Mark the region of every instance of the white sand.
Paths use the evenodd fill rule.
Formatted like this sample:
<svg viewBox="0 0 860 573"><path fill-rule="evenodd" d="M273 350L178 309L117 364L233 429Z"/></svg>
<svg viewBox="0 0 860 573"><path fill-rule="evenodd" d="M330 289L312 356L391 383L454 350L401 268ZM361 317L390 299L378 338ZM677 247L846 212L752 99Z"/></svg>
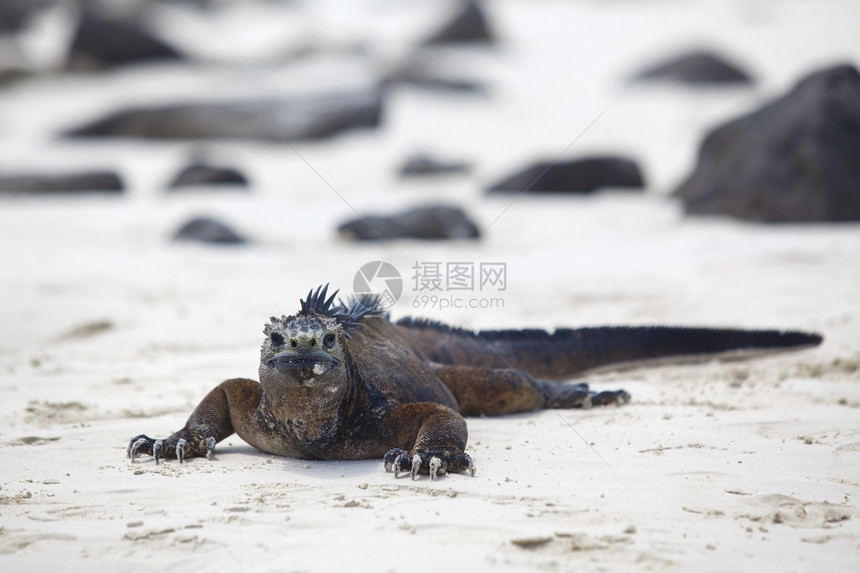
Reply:
<svg viewBox="0 0 860 573"><path fill-rule="evenodd" d="M788 2L584 2L494 2L495 25L510 41L494 54L472 54L461 67L491 81L492 97L472 99L399 91L392 99L384 129L296 147L352 207L345 203L285 146L215 144L216 155L243 168L255 181L253 194L163 196L161 190L191 146L176 144L56 142L52 133L108 106L175 91L251 90L231 73L210 70L184 79L176 69L144 69L107 78L45 79L0 93L0 147L5 172L28 167L117 166L132 186L126 198L3 200L0 211L0 571L168 571L709 570L851 571L860 564L860 228L856 225L761 226L716 220L685 220L664 196L690 166L702 129L782 91L813 66L860 56L857 2ZM308 289L328 280L348 292L357 267L374 258L393 262L406 278L408 292L392 312L395 317L415 313L476 328L635 323L791 328L819 331L827 337L821 348L745 361L666 366L589 376L596 388L626 388L635 400L625 408L561 411L469 420L469 450L479 469L474 478L454 474L435 483L392 478L379 461L323 462L279 458L258 452L234 437L220 444L216 459L154 465L150 458L133 464L124 457L128 439L141 432L161 437L178 428L206 391L227 376L255 376L263 323L271 314L292 313ZM508 207L510 198L482 198L480 186L533 158L555 157L609 104L602 118L567 154L620 150L640 157L651 183L647 196L605 195L589 199L521 199L494 223L480 243L348 245L333 240L336 222L353 215L441 197L462 202L486 227ZM622 89L624 74L681 46L712 44L751 64L762 83L755 89L705 94L671 87ZM506 262L509 285L497 310L414 310L410 268L416 261ZM223 216L256 241L252 247L223 249L171 244L166 238L183 218L201 211ZM392 174L406 154L420 148L477 162L473 178L402 184ZM395 3L378 3L359 27L333 17L340 41L367 40L395 54L406 37L384 22L424 22ZM313 22L322 30L326 12L317 9ZM91 327L82 337L67 336L80 326Z"/></svg>

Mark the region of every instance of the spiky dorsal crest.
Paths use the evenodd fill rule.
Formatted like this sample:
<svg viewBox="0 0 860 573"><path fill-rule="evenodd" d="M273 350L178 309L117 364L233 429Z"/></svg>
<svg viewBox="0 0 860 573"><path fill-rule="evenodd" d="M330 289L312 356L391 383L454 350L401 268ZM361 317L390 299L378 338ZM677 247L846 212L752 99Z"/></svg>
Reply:
<svg viewBox="0 0 860 573"><path fill-rule="evenodd" d="M381 306L381 295L370 293L363 293L352 296L345 304L342 300L339 303L342 310L336 318L343 326L345 330L349 331L359 326L359 321L366 316L383 315L387 314Z"/></svg>
<svg viewBox="0 0 860 573"><path fill-rule="evenodd" d="M366 316L384 315L385 311L381 306L381 297L375 294L365 293L351 296L346 302L341 299L335 306L334 301L339 291L334 291L330 296L328 292L329 284L325 284L309 291L306 299L300 300L300 311L293 317L283 316L279 318L273 316L264 328L264 332L268 337L276 328L288 326L295 327L294 323L303 323L303 319L307 319L316 315L333 319L342 326L346 334L360 326L360 320Z"/></svg>
<svg viewBox="0 0 860 573"><path fill-rule="evenodd" d="M330 316L334 316L332 311L337 309L332 309L332 305L339 291L339 290L334 291L330 297L326 298L328 292L329 284L319 286L316 290L312 289L308 292L307 299L300 300L300 308L299 315L314 313Z"/></svg>

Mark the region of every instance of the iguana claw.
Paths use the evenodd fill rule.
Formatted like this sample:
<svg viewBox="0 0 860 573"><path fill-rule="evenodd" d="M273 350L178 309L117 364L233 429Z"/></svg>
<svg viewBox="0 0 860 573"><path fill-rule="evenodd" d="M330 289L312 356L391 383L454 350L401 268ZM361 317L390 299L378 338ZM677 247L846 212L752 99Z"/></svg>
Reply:
<svg viewBox="0 0 860 573"><path fill-rule="evenodd" d="M393 448L385 454L383 459L384 467L386 472L394 472L396 478L402 466L400 458L408 454L403 450L398 448Z"/></svg>
<svg viewBox="0 0 860 573"><path fill-rule="evenodd" d="M437 479L437 475L443 475L446 473L446 469L443 467L442 460L438 457L434 456L430 458L429 467L429 473L431 481L435 481Z"/></svg>
<svg viewBox="0 0 860 573"><path fill-rule="evenodd" d="M154 458L156 466L158 465L160 460L163 449L163 441L159 439L155 440L152 446L152 454Z"/></svg>
<svg viewBox="0 0 860 573"><path fill-rule="evenodd" d="M207 459L211 460L214 455L214 451L216 443L215 438L210 436L205 439L204 443L206 447L206 455Z"/></svg>
<svg viewBox="0 0 860 573"><path fill-rule="evenodd" d="M182 437L174 436L164 439L157 439L141 434L130 440L126 453L133 463L142 454L152 455L157 466L164 459L175 457L180 463L184 463L186 457L205 454L208 459L213 459L216 443L216 439L210 436L201 441L191 440Z"/></svg>
<svg viewBox="0 0 860 573"><path fill-rule="evenodd" d="M131 440L127 449L127 455L133 463L135 461L139 453L140 448L148 443L148 437L141 435Z"/></svg>
<svg viewBox="0 0 860 573"><path fill-rule="evenodd" d="M591 396L592 403L596 406L610 406L614 405L619 406L630 402L631 398L630 394L623 390L619 390L615 391L602 391Z"/></svg>
<svg viewBox="0 0 860 573"><path fill-rule="evenodd" d="M422 465L422 460L420 455L416 454L412 458L411 463L411 467L410 474L412 480L415 480Z"/></svg>
<svg viewBox="0 0 860 573"><path fill-rule="evenodd" d="M393 450L388 453L393 455L393 460L386 464L387 471L393 471L395 478L399 477L400 472L405 471L405 468L410 467L410 472L417 472L414 466L414 460L409 457L408 453L402 450ZM420 467L420 457L419 459L419 469Z"/></svg>
<svg viewBox="0 0 860 573"><path fill-rule="evenodd" d="M430 454L431 453L416 453L412 455L401 449L393 448L384 457L384 466L386 471L393 472L396 479L408 466L412 480L416 479L419 473L428 473L432 482L440 476L446 475L452 468L456 471L468 471L472 477L476 471L475 466L468 454L462 453L450 457Z"/></svg>

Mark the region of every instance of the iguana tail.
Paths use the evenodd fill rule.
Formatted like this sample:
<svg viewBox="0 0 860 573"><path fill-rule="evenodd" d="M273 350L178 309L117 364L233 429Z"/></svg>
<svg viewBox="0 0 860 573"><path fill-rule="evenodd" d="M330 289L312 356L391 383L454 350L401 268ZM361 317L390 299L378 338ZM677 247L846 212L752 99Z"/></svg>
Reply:
<svg viewBox="0 0 860 573"><path fill-rule="evenodd" d="M816 346L823 341L819 334L794 331L724 329L659 326L630 327L624 326L559 329L551 333L541 330L510 330L474 332L448 327L434 322L406 319L398 322L404 329L413 347L433 362L488 368L517 368L542 379L567 379L584 371L603 366L676 357L689 357L750 351L785 350Z"/></svg>

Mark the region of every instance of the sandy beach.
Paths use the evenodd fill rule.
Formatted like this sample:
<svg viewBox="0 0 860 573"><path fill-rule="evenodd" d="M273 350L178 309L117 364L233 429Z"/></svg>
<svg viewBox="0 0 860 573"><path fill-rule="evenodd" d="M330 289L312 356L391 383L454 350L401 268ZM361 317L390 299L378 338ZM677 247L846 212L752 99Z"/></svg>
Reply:
<svg viewBox="0 0 860 573"><path fill-rule="evenodd" d="M384 62L396 61L446 13L439 2L334 2L237 8L198 22L181 7L161 9L163 35L208 61L206 65L170 64L134 67L106 74L46 74L0 91L0 166L3 170L105 168L119 169L129 189L121 196L0 197L0 570L5 571L525 571L855 571L860 563L860 232L857 223L764 225L719 218L686 218L669 193L692 167L699 141L707 129L783 93L815 67L860 60L860 5L853 1L733 2L534 2L487 2L500 46L463 49L442 60L459 74L487 83L485 94L430 93L406 87L392 90L382 126L316 143L211 142L203 146L212 157L241 168L253 181L249 190L164 193L169 180L199 146L195 143L122 140L70 141L57 137L65 129L121 105L196 96L294 93L376 81ZM307 461L265 455L234 436L219 444L215 458L163 463L125 458L128 439L140 433L163 437L180 428L201 397L226 377L256 377L263 326L269 316L295 313L308 290L326 282L348 295L359 267L372 260L391 262L403 277L404 291L391 317L422 316L470 328L546 328L610 324L664 324L807 330L825 336L820 347L739 360L710 360L595 373L584 378L597 389L626 389L634 399L625 406L468 419L469 446L478 474L415 480L385 472L381 461ZM562 154L570 157L602 152L634 155L646 171L645 193L612 190L585 197L487 196L486 185L532 161ZM459 204L484 231L479 241L351 243L338 239L336 227L350 217L441 201ZM629 84L629 74L665 55L702 44L725 50L755 72L755 87L710 90ZM446 294L446 301L497 298L493 308L440 308L414 287L415 267L427 263L504 264L505 289ZM246 246L173 243L169 237L185 219L201 213L222 218L251 240ZM473 164L470 175L401 180L395 172L406 157L421 149ZM309 42L342 48L280 67L250 66L276 38L280 54ZM244 35L212 37L229 22L246 24Z"/></svg>

